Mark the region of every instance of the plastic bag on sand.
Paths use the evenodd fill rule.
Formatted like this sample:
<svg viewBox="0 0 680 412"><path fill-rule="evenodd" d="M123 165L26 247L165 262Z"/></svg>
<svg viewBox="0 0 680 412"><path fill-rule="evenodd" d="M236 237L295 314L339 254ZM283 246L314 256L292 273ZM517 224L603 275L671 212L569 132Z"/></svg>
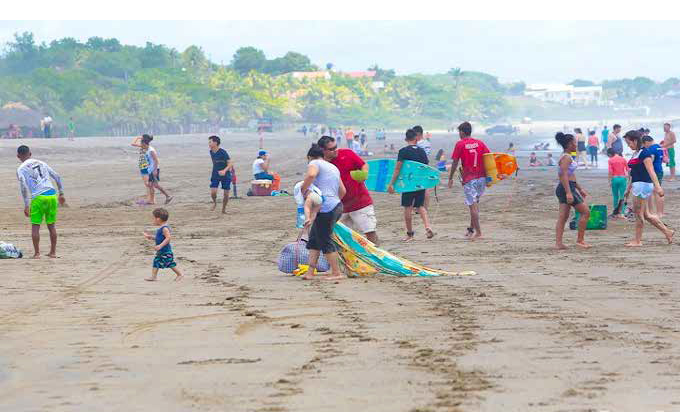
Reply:
<svg viewBox="0 0 680 412"><path fill-rule="evenodd" d="M20 249L19 249L12 244L8 243L0 242L0 259L5 259L22 258L23 254Z"/></svg>

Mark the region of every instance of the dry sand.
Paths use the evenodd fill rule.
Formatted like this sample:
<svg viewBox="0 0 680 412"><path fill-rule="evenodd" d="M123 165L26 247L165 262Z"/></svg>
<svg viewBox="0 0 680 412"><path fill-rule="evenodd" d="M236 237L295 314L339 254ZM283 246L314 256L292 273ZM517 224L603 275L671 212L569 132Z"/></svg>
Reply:
<svg viewBox="0 0 680 412"><path fill-rule="evenodd" d="M295 207L290 197L231 199L226 217L209 210L208 182L211 168L206 136L156 137L162 182L176 197L169 208L175 254L187 278L176 284L168 270L155 284L142 281L149 273L153 251L140 232L152 229L151 208L134 205L144 191L136 167L137 153L124 138L28 140L35 157L46 161L63 175L69 208L60 209L58 260L4 260L0 293L0 411L446 411L668 411L680 409L680 299L677 246L666 246L660 233L646 225L644 250L631 251L622 246L632 235L632 223L614 222L607 231L588 231L591 250L552 251L556 211L555 170L521 170L518 181L505 181L489 190L482 203L482 223L486 240L472 243L462 239L469 219L459 188L439 190L439 204L433 200L431 210L436 237L428 242L417 218L417 243L399 244L404 230L398 196L374 195L383 247L397 254L437 268L478 271L475 277L420 279L377 276L334 283L311 283L277 273L275 262L280 248L295 238ZM0 240L13 242L30 254L29 222L23 215L15 177L17 141L0 141L0 179L5 182L0 203ZM302 175L308 141L296 134L265 136L276 169L289 189ZM240 180L245 182L257 150L257 135L224 135L224 146L235 159ZM579 171L578 175L596 203L611 203L605 174L601 171ZM677 183L666 183L668 222L677 223ZM435 135L433 147L453 147L453 136ZM507 138L488 139L492 150L506 149ZM532 141L527 137L512 139L527 148ZM573 245L576 233L566 230L567 243ZM401 138L393 134L387 140L401 146ZM48 247L47 231L43 230L43 249ZM241 182L239 194L244 197L247 187Z"/></svg>

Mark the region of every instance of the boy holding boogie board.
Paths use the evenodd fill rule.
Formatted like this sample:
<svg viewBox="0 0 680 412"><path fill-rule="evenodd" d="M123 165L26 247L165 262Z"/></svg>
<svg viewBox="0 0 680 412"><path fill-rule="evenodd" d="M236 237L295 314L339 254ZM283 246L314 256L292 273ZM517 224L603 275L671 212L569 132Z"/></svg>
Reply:
<svg viewBox="0 0 680 412"><path fill-rule="evenodd" d="M402 193L401 204L404 208L404 216L407 234L403 241L408 242L414 240L414 234L412 222L412 214L415 207L418 211L424 224L427 238L429 239L433 237L434 233L430 227L429 219L427 211L424 206L425 200L425 189L411 192L406 192ZM399 150L396 165L387 191L392 194L395 193L394 184L398 178L404 161L408 160L426 164L428 164L428 160L427 155L423 148L417 146L416 132L409 128L406 132L406 139L407 145Z"/></svg>

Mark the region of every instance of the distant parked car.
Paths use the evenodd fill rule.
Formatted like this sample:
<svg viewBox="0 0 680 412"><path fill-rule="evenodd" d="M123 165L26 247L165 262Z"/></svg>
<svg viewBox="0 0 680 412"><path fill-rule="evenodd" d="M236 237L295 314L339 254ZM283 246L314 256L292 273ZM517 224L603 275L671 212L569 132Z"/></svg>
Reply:
<svg viewBox="0 0 680 412"><path fill-rule="evenodd" d="M486 135L500 134L504 134L508 135L515 134L519 132L519 128L518 127L514 127L511 125L497 125L492 127L485 130Z"/></svg>

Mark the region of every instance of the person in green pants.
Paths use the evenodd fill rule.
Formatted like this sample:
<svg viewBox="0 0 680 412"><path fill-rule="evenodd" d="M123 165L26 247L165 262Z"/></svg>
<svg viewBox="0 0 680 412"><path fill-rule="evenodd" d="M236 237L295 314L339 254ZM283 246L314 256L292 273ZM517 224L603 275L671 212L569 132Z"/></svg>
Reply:
<svg viewBox="0 0 680 412"><path fill-rule="evenodd" d="M613 149L607 149L607 154L609 158L608 163L609 175L609 179L612 191L613 199L613 209L615 213L620 202L624 202L625 193L627 188L628 168L626 160ZM619 210L620 213L614 216L618 218L625 219L625 206L622 204Z"/></svg>

